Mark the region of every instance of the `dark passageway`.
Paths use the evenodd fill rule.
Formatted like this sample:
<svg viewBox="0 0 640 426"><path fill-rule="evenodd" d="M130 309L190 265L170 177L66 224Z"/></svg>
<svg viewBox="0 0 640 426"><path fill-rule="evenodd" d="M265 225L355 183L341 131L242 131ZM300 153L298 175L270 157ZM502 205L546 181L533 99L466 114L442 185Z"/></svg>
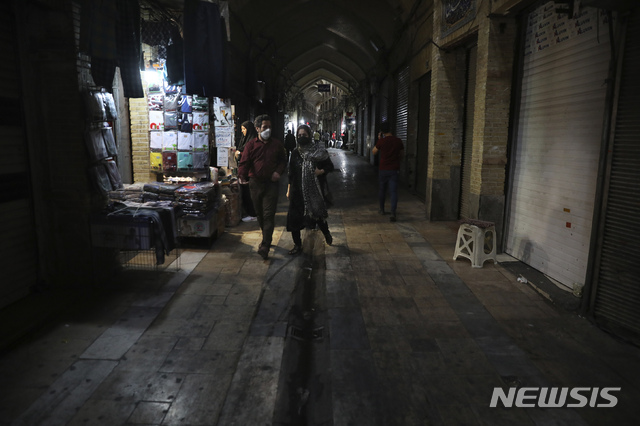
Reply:
<svg viewBox="0 0 640 426"><path fill-rule="evenodd" d="M332 149L331 156L338 169L328 180L338 200L329 217L335 244L326 247L318 230L305 233L305 254L294 258L286 254L293 242L283 228L286 202L281 197L273 255L265 262L256 253L259 231L255 222L228 229L209 249L183 249L180 270L161 272L129 271L89 307L71 306L45 328L6 351L0 359L2 424L22 425L51 424L155 424L159 425L302 424L416 425L435 424L634 424L638 395L638 348L621 343L574 314L556 306L499 264L488 263L481 269L473 269L467 260L452 261L457 223L425 223L420 200L402 188L396 224L377 213L375 169L355 155ZM620 387L615 408L490 408L493 390L514 387Z"/></svg>

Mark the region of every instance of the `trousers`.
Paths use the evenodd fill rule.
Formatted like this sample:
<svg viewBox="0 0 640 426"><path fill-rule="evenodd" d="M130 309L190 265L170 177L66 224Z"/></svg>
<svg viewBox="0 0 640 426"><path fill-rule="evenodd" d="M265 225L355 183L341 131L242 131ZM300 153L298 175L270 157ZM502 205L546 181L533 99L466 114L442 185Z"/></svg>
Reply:
<svg viewBox="0 0 640 426"><path fill-rule="evenodd" d="M252 200L258 222L262 231L262 245L270 245L275 227L275 218L277 203L279 192L279 182L274 182L270 180L264 179L251 178L249 183Z"/></svg>
<svg viewBox="0 0 640 426"><path fill-rule="evenodd" d="M379 170L379 206L381 211L384 211L387 187L390 194L391 210L391 214L395 216L398 200L398 178L399 170Z"/></svg>

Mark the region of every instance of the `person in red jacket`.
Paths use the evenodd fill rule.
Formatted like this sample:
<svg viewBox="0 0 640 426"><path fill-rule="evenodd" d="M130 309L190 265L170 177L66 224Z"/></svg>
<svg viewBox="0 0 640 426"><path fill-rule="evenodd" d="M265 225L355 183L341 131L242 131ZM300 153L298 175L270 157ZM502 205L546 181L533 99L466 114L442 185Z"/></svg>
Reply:
<svg viewBox="0 0 640 426"><path fill-rule="evenodd" d="M395 223L398 198L397 190L400 165L404 155L404 146L402 140L394 136L390 130L390 126L388 122L382 122L380 129L379 138L372 152L375 156L380 152L379 163L379 214L385 214L385 209L386 189L389 188L391 207L391 214L390 221Z"/></svg>
<svg viewBox="0 0 640 426"><path fill-rule="evenodd" d="M287 162L286 151L281 141L271 137L271 118L267 115L259 115L254 122L258 137L248 142L243 151L238 170L238 177L241 184L248 181L252 199L262 233L262 241L259 246L258 253L265 261L268 257L275 225L275 216L279 191L279 181L286 168Z"/></svg>

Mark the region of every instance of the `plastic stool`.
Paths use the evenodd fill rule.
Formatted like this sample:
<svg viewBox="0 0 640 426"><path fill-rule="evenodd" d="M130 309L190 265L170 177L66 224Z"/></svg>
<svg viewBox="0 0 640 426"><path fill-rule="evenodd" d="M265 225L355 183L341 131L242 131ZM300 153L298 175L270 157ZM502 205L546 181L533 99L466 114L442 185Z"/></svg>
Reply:
<svg viewBox="0 0 640 426"><path fill-rule="evenodd" d="M472 220L461 222L457 236L457 241L453 259L456 260L460 256L470 260L473 268L482 268L485 261L491 259L497 265L496 250L496 233L494 223ZM490 253L485 252L485 242L488 233L490 236Z"/></svg>

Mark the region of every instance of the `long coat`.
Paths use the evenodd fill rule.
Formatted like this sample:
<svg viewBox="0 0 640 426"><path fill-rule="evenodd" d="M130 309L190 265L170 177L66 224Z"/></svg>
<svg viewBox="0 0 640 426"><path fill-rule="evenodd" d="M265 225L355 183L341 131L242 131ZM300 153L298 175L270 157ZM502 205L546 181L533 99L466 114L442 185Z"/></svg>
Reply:
<svg viewBox="0 0 640 426"><path fill-rule="evenodd" d="M312 228L316 226L316 221L304 216L304 200L302 188L302 166L303 160L298 150L294 149L291 154L288 174L290 187L289 190L289 206L287 218L287 231L296 231L308 227ZM316 163L316 167L326 172L318 177L321 189L326 185L326 175L330 172L334 170L334 166L330 158Z"/></svg>

